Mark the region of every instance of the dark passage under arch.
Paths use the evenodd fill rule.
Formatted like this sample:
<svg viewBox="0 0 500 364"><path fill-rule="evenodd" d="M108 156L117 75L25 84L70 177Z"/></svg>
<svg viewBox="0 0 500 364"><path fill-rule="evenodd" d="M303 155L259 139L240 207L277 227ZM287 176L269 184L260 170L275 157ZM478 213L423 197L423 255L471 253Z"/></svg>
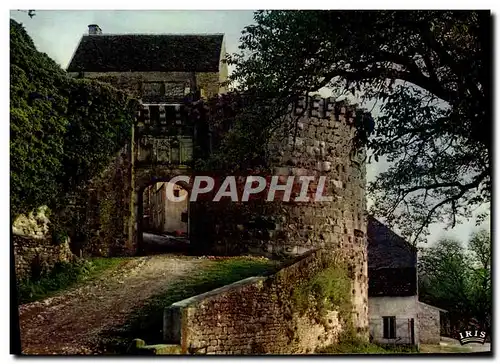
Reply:
<svg viewBox="0 0 500 364"><path fill-rule="evenodd" d="M137 229L137 238L139 254L161 253L168 253L172 252L179 253L189 253L190 247L190 204L189 200L190 194L190 186L183 182L174 183L169 182L171 178L154 179L137 190L138 196L138 211L136 219ZM181 201L170 201L167 195L167 188L171 188L174 196L183 200Z"/></svg>

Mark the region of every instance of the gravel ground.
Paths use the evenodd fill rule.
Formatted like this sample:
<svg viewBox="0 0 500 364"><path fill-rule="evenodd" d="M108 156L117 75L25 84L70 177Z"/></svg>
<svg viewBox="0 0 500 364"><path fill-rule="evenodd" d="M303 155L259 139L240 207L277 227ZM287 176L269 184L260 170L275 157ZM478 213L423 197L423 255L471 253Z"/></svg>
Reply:
<svg viewBox="0 0 500 364"><path fill-rule="evenodd" d="M183 257L177 257L170 255L157 255L145 257L138 257L127 262L96 280L87 283L79 287L48 299L19 306L22 350L23 354L90 354L94 353L93 343L100 332L123 324L131 313L142 306L150 297L164 291L174 282L186 275L190 275L201 267L204 261L195 258Z"/></svg>

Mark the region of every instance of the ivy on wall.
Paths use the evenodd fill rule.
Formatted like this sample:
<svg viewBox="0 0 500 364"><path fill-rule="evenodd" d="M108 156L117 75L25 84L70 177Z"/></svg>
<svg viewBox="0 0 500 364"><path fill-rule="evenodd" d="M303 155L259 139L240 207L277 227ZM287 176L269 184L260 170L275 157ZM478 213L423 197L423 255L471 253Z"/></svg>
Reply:
<svg viewBox="0 0 500 364"><path fill-rule="evenodd" d="M136 102L125 94L104 83L69 77L65 71L44 53L38 51L22 25L11 19L10 25L11 59L10 117L11 133L10 137L11 173L11 212L13 216L30 211L45 204L56 211L66 204L65 196L101 172L119 150L130 138L131 128L136 108Z"/></svg>
<svg viewBox="0 0 500 364"><path fill-rule="evenodd" d="M316 303L315 317L324 318L328 311L337 310L340 314L341 318L347 321L350 321L349 315L352 309L351 304L352 299L351 294L351 279L348 274L344 263L339 265L332 265L322 270L317 274L305 282L298 285L294 291L294 300L299 311L303 314L310 306L311 299Z"/></svg>

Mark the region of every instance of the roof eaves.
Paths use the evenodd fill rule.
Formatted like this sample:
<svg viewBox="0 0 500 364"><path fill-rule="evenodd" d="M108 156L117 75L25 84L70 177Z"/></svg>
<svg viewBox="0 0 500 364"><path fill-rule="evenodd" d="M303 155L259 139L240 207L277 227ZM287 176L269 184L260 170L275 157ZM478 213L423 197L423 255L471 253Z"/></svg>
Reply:
<svg viewBox="0 0 500 364"><path fill-rule="evenodd" d="M418 303L424 305L438 310L442 312L449 312L446 310L432 305L419 301L418 302Z"/></svg>
<svg viewBox="0 0 500 364"><path fill-rule="evenodd" d="M417 248L411 244L405 239L395 232L389 227L385 224L381 222L372 215L369 215L368 218L373 220L377 223L379 224L391 234L398 238L399 239L409 248L415 253L417 252Z"/></svg>
<svg viewBox="0 0 500 364"><path fill-rule="evenodd" d="M94 34L90 35L88 34L84 34L84 36L95 37L118 36L208 36L206 37L215 36L220 36L224 37L225 33L107 33L103 34Z"/></svg>
<svg viewBox="0 0 500 364"><path fill-rule="evenodd" d="M76 53L80 46L84 36L85 36L85 34L80 38L80 42L79 40L77 47L75 47L75 48L70 59L70 60L67 65L66 70L67 72L71 72L69 70L69 68L73 60Z"/></svg>

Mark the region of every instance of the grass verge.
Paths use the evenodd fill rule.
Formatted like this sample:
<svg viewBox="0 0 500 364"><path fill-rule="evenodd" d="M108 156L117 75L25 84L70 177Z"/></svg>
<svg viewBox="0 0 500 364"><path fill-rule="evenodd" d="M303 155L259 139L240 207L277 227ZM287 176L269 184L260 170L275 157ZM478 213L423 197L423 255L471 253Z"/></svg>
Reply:
<svg viewBox="0 0 500 364"><path fill-rule="evenodd" d="M316 349L316 354L395 354L414 353L418 353L418 349L414 346L379 344L372 343L362 340L358 337L357 337L352 328L344 331L339 338L339 342L336 344L321 348Z"/></svg>
<svg viewBox="0 0 500 364"><path fill-rule="evenodd" d="M317 350L316 353L321 354L393 354L416 353L418 352L416 348L410 347L401 346L393 345L378 345L373 343L363 342L343 342L338 344L328 346Z"/></svg>
<svg viewBox="0 0 500 364"><path fill-rule="evenodd" d="M18 302L21 304L37 301L50 297L66 289L72 288L80 283L96 278L105 271L116 267L128 258L92 258L87 260L79 260L73 263L59 263L48 273L36 278L25 279L19 282L17 286Z"/></svg>
<svg viewBox="0 0 500 364"><path fill-rule="evenodd" d="M421 347L421 352L424 353L469 353L474 351L469 346L447 345L438 345L440 344L435 345L431 344L422 344Z"/></svg>
<svg viewBox="0 0 500 364"><path fill-rule="evenodd" d="M271 274L279 269L279 262L263 259L258 259L246 257L239 257L221 260L207 261L205 266L197 273L172 284L168 290L159 295L152 297L147 304L133 314L125 325L118 329L114 329L102 334L101 351L110 354L125 354L133 339L139 338L149 343L162 343L163 310L173 303L223 286L251 276L259 276Z"/></svg>

